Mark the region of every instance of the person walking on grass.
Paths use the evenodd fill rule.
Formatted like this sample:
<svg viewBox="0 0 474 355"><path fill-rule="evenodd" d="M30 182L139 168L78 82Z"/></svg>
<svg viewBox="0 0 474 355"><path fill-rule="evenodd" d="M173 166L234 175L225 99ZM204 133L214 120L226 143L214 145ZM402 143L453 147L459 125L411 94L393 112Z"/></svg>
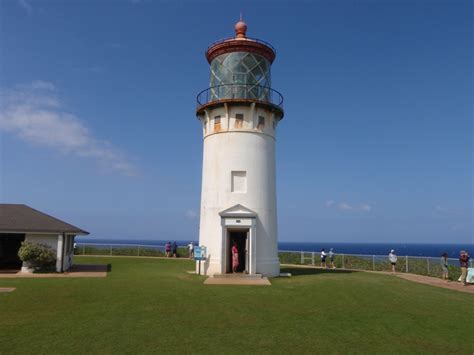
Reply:
<svg viewBox="0 0 474 355"><path fill-rule="evenodd" d="M175 257L176 259L177 255L177 247L178 249L177 244L175 240L172 245L172 251L173 257Z"/></svg>
<svg viewBox="0 0 474 355"><path fill-rule="evenodd" d="M334 262L335 252L334 254L333 248L330 248L330 250L328 254L330 261L330 266L333 270L334 269L336 268Z"/></svg>
<svg viewBox="0 0 474 355"><path fill-rule="evenodd" d="M169 258L171 255L171 243L168 241L165 245L165 252L167 257Z"/></svg>
<svg viewBox="0 0 474 355"><path fill-rule="evenodd" d="M194 245L192 241L188 244L189 256L189 258L192 259L194 258Z"/></svg>
<svg viewBox="0 0 474 355"><path fill-rule="evenodd" d="M396 265L398 257L397 256L395 253L395 250L392 249L389 254L388 257L389 260L391 264L391 272L394 273L396 272Z"/></svg>
<svg viewBox="0 0 474 355"><path fill-rule="evenodd" d="M446 252L442 254L441 259L442 277L442 279L448 281L448 255Z"/></svg>
<svg viewBox="0 0 474 355"><path fill-rule="evenodd" d="M326 253L324 247L321 251L321 267L323 268L327 268L326 261L327 254Z"/></svg>
<svg viewBox="0 0 474 355"><path fill-rule="evenodd" d="M470 256L469 255L465 250L462 250L460 253L459 262L460 260L461 274L461 282L463 282L464 286L467 286L467 279L466 281L467 275L467 269L469 265Z"/></svg>

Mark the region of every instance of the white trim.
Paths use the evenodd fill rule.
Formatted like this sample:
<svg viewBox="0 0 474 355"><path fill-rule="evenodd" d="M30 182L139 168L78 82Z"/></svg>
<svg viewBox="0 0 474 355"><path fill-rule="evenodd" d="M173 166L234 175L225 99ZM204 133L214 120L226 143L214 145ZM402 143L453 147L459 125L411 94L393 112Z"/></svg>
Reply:
<svg viewBox="0 0 474 355"><path fill-rule="evenodd" d="M48 234L52 234L57 235L55 234L62 233L68 235L75 235L73 236L80 235L88 235L88 233L67 232L53 231L8 231L0 230L0 234L39 234L43 235Z"/></svg>
<svg viewBox="0 0 474 355"><path fill-rule="evenodd" d="M231 218L225 216L225 211L220 213L221 215L222 241L221 264L221 273L224 274L227 272L227 264L228 260L227 256L228 242L228 232L233 229L247 231L247 235L249 248L248 253L248 264L246 264L246 271L251 275L256 273L256 217L251 216L241 213L239 217L242 220L250 220L250 225L244 225L236 223L231 223L236 219L236 215L232 215ZM249 210L241 205L235 205L242 207L246 210Z"/></svg>
<svg viewBox="0 0 474 355"><path fill-rule="evenodd" d="M241 219L250 218L255 218L257 217L257 213L250 209L240 204L237 204L220 212L219 211L219 215L222 217L226 217L243 218Z"/></svg>

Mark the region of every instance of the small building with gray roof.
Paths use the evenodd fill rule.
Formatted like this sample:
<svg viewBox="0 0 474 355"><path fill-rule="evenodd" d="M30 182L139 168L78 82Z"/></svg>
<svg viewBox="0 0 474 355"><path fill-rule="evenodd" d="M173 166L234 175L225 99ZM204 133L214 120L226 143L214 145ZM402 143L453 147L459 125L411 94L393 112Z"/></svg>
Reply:
<svg viewBox="0 0 474 355"><path fill-rule="evenodd" d="M0 269L5 270L16 270L29 271L28 267L22 263L18 256L18 251L23 241L30 241L35 243L49 245L56 253L56 272L63 272L69 269L73 265L74 243L74 239L76 235L88 235L88 232L70 224L23 204L0 204Z"/></svg>

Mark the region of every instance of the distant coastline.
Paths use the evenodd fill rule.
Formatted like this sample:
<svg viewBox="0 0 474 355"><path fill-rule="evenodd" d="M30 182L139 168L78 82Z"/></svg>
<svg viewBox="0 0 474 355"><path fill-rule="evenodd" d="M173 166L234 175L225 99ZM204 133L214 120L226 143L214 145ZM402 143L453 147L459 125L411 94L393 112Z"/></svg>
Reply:
<svg viewBox="0 0 474 355"><path fill-rule="evenodd" d="M318 252L323 248L327 250L333 248L336 253L356 254L367 255L385 255L389 253L390 249L394 249L398 255L420 256L431 257L438 257L444 252L448 253L449 257L454 258L458 256L461 249L465 249L474 255L474 244L468 244L446 243L442 244L416 243L341 243L319 242L279 242L278 245L279 250ZM121 239L91 238L93 237L76 237L77 243L106 244L129 244L152 245L164 245L168 240ZM185 245L192 240L177 240L178 245ZM197 240L192 241L197 245Z"/></svg>

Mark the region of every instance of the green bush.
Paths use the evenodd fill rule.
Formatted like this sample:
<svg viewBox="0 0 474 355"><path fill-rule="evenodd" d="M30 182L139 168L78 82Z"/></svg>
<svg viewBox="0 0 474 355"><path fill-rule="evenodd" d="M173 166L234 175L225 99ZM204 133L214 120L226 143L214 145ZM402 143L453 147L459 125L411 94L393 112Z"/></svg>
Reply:
<svg viewBox="0 0 474 355"><path fill-rule="evenodd" d="M27 263L36 270L48 270L54 268L56 263L56 254L50 246L43 244L36 243L28 241L23 241L18 253L20 260Z"/></svg>

